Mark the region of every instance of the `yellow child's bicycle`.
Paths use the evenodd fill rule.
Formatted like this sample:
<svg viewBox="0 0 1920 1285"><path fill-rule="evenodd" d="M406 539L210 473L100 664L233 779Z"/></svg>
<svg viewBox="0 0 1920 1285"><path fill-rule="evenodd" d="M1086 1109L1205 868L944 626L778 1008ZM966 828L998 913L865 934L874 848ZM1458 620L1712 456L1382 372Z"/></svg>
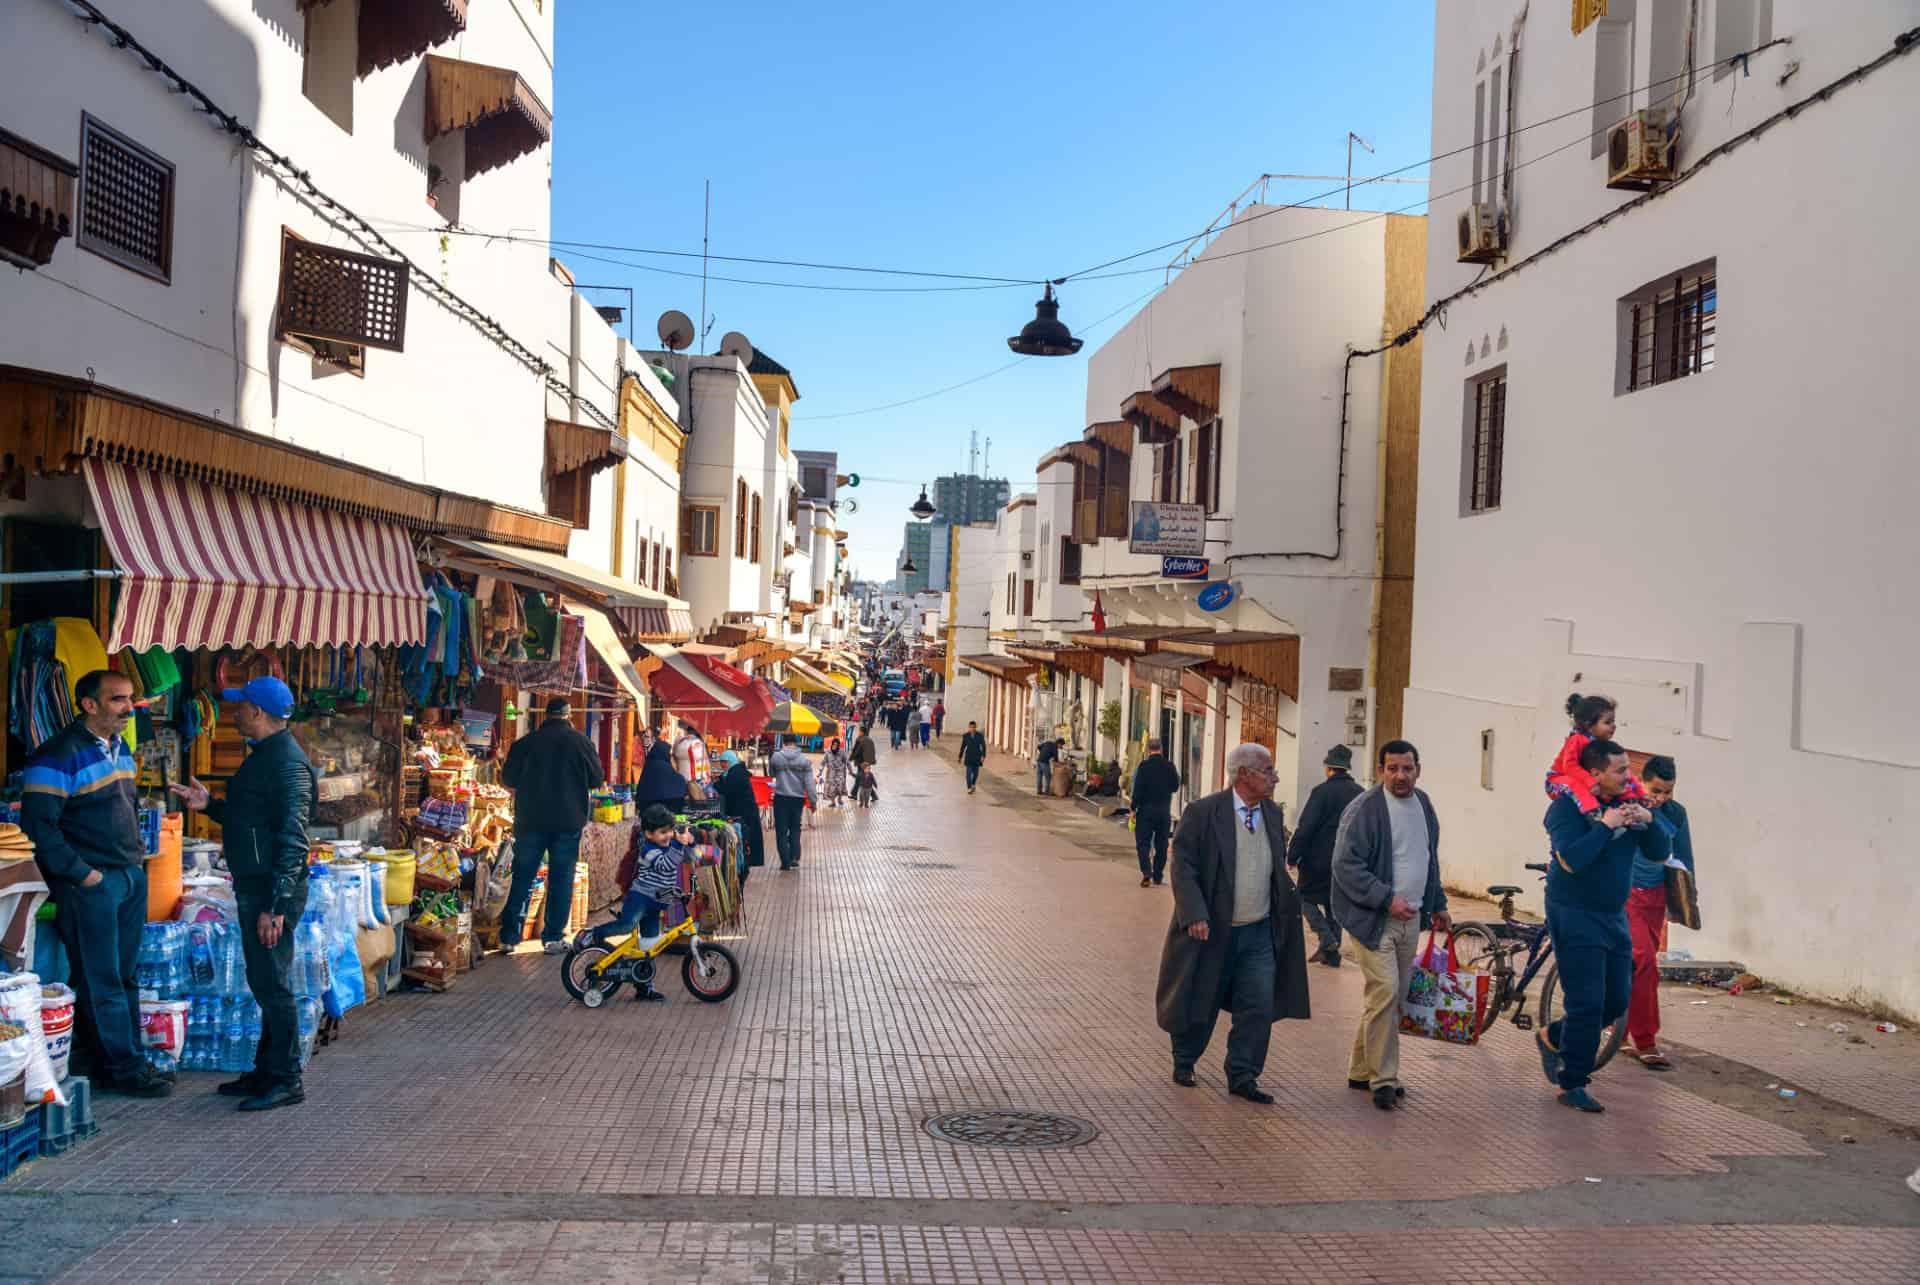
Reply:
<svg viewBox="0 0 1920 1285"><path fill-rule="evenodd" d="M634 985L637 1000L652 995L657 959L678 942L686 941L687 951L682 964L682 980L688 992L701 1002L716 1003L729 999L740 982L739 962L725 946L701 940L697 914L691 914L650 944L644 947L637 928L610 943L599 942L591 932L580 933L563 958L562 979L569 996L596 1010L614 997L622 984Z"/></svg>

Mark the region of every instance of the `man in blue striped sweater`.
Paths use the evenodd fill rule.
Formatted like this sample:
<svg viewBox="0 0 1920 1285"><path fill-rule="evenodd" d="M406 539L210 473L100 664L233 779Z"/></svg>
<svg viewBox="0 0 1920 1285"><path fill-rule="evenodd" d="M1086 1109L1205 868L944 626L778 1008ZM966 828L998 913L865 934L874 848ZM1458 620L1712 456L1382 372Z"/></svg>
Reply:
<svg viewBox="0 0 1920 1285"><path fill-rule="evenodd" d="M126 677L104 669L84 675L74 687L80 718L37 748L22 773L22 827L34 843L37 858L59 908L56 927L70 959L77 1004L75 1050L87 1055L100 1090L144 1097L165 1096L172 1085L143 1060L135 967L148 905L143 844L139 831L135 763L122 734L132 713L132 685Z"/></svg>

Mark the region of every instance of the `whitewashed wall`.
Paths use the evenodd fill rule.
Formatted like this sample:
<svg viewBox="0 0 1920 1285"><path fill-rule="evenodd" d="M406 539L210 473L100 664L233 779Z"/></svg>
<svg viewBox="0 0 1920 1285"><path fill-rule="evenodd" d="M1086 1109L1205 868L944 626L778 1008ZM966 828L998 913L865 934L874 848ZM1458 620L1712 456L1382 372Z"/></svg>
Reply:
<svg viewBox="0 0 1920 1285"><path fill-rule="evenodd" d="M1885 931L1920 916L1907 836L1920 824L1919 698L1894 650L1920 626L1912 553L1920 534L1906 481L1920 465L1913 429L1920 379L1909 352L1908 311L1920 279L1911 230L1920 170L1891 162L1920 103L1920 61L1909 56L1736 149L1669 194L1448 309L1446 326L1426 338L1413 672L1405 716L1449 836L1443 859L1453 883L1521 882L1521 863L1542 859L1543 774L1567 727L1560 706L1569 690L1606 692L1621 701L1620 739L1634 749L1675 755L1699 858L1705 931L1673 938L1697 956L1731 957L1789 984L1920 1014L1920 971ZM1910 0L1841 6L1774 0L1772 33L1794 42L1753 57L1750 75L1703 76L1683 116L1681 164L1881 52L1920 16ZM1716 360L1711 372L1617 395L1619 300L1647 282L1711 258L1720 284ZM1515 153L1516 260L1622 202L1584 142L1585 117L1523 133ZM1470 145L1475 68L1497 37L1510 44L1513 5L1442 2L1435 56L1434 151ZM1590 101L1595 33L1572 37L1562 11L1546 10L1524 26L1517 121L1538 121ZM1464 381L1504 363L1508 378L1502 505L1495 512L1461 516ZM1427 276L1430 296L1461 288L1480 270L1454 261L1455 196L1435 206ZM1651 43L1663 6L1642 0L1630 30L1638 85L1665 56ZM1470 182L1470 155L1434 163L1435 192ZM1701 48L1713 51L1727 4L1705 4ZM1481 788L1483 731L1492 733L1491 789Z"/></svg>

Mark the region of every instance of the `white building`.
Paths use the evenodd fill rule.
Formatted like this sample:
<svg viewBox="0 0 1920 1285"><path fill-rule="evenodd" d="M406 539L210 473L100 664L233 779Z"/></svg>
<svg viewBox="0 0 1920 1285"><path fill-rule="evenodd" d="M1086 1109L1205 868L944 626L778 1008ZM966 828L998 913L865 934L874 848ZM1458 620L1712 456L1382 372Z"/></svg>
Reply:
<svg viewBox="0 0 1920 1285"><path fill-rule="evenodd" d="M1408 624L1412 469L1418 434L1418 343L1349 363L1349 351L1371 349L1419 316L1424 220L1257 204L1237 206L1205 249L1090 359L1084 441L1069 445L1074 481L1070 540L1079 545L1079 591L1099 598L1107 629L1069 631L1078 648L1055 659L1085 666L1089 647L1113 662L1096 668L1101 691L1080 707L1090 726L1107 702L1120 702L1125 747L1157 734L1186 779L1186 798L1223 787L1226 749L1244 740L1272 748L1281 777L1276 796L1293 814L1322 775L1321 756L1334 744L1350 744L1363 764L1374 740L1397 733ZM1129 551L1135 542L1190 558ZM1054 617L1072 613L1056 596Z"/></svg>
<svg viewBox="0 0 1920 1285"><path fill-rule="evenodd" d="M695 630L705 636L717 626L733 625L756 631L766 617L771 596L770 561L779 561L779 547L770 538L767 459L771 429L767 404L741 361L729 355L649 354L672 370L686 444L680 548L680 586L689 605ZM784 513L785 496L775 505Z"/></svg>
<svg viewBox="0 0 1920 1285"><path fill-rule="evenodd" d="M1920 187L1901 140L1920 103L1920 59L1890 54L1920 18L1911 0L1834 5L1800 0L1612 0L1604 17L1576 33L1562 8L1526 11L1511 0L1444 0L1436 27L1432 188L1437 198L1426 275L1429 301L1445 301L1445 330L1429 329L1418 531L1417 635L1404 721L1447 829L1446 874L1454 884L1526 883L1520 864L1544 859L1542 775L1567 730L1561 703L1575 689L1620 701L1619 739L1633 751L1674 756L1699 858L1704 931L1675 940L1701 958L1732 958L1790 985L1920 1014L1920 979L1904 927L1920 919L1920 889L1906 854L1920 818L1913 684L1887 647L1920 627L1913 558L1920 527L1906 484L1920 458L1912 430L1920 383L1909 349L1909 302L1920 289L1911 212ZM1460 262L1454 224L1478 200L1483 210L1488 263ZM1669 161L1686 181L1641 192L1610 187L1611 174L1644 184ZM1648 149L1609 128L1624 117L1647 126Z"/></svg>
<svg viewBox="0 0 1920 1285"><path fill-rule="evenodd" d="M264 436L419 486L544 515L550 508L544 425L549 420L605 430L616 423L615 341L603 322L547 270L553 43L551 10L478 6L464 22L449 5L421 23L361 5L230 0L118 9L129 33L205 96L186 93L54 0L25 0L10 7L0 75L0 129L80 172L67 197L72 226L44 267L10 277L0 300L8 366L86 380L104 396L126 394L177 415ZM467 227L515 230L520 243L446 234L455 219ZM203 110L203 101L255 134L263 147L248 148ZM497 536L517 525L551 548L555 536L504 516L486 523ZM265 149L286 157L308 177L296 180ZM591 374L579 367L582 344L593 349Z"/></svg>
<svg viewBox="0 0 1920 1285"><path fill-rule="evenodd" d="M948 593L948 605L945 613L946 631L945 701L949 724L962 730L969 721L979 722L984 730L988 723L989 685L995 681L987 671L960 663L965 658L991 654L990 635L991 602L1000 588L997 527L985 523L948 528L951 564L955 571Z"/></svg>

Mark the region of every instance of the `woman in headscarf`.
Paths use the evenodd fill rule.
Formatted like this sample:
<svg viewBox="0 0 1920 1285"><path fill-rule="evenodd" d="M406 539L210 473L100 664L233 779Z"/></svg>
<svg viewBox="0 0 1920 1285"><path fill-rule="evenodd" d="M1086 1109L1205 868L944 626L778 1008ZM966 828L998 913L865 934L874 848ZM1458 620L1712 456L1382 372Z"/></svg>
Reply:
<svg viewBox="0 0 1920 1285"><path fill-rule="evenodd" d="M687 783L674 766L670 747L664 739L655 741L647 753L640 778L633 789L633 799L638 810L644 810L647 805L658 803L673 808L678 807L687 795Z"/></svg>
<svg viewBox="0 0 1920 1285"><path fill-rule="evenodd" d="M744 885L751 869L764 865L764 840L760 809L754 792L752 775L736 753L728 751L719 756L718 762L726 768L714 787L724 805L726 815L739 823L743 836L746 861L740 877Z"/></svg>
<svg viewBox="0 0 1920 1285"><path fill-rule="evenodd" d="M849 767L846 751L840 738L835 737L828 744L822 765L824 777L824 794L828 804L836 808L842 806L847 798Z"/></svg>

